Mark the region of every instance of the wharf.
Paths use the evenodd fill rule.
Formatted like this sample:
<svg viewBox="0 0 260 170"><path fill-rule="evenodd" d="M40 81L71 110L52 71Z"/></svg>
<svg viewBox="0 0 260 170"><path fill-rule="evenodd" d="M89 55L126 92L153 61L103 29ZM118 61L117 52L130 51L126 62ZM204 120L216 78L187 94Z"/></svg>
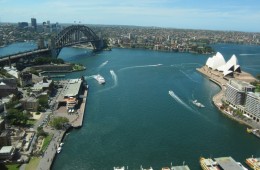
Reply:
<svg viewBox="0 0 260 170"><path fill-rule="evenodd" d="M84 92L84 96L83 97L82 102L79 109L78 110L78 117L71 122L70 122L72 126L72 127L77 128L81 127L83 123L85 110L87 97L88 93L88 92L87 88Z"/></svg>
<svg viewBox="0 0 260 170"><path fill-rule="evenodd" d="M212 101L214 104L218 109L219 110L228 117L239 122L239 123L244 124L250 127L255 128L260 128L259 124L253 122L253 121L246 119L242 119L233 115L230 114L222 109L221 110L222 103L222 99L224 99L226 84L228 83L229 79L225 77L225 79L221 73L208 68L207 66L204 66L200 68L195 69L199 72L209 78L209 80L217 84L221 89L221 91L215 95L212 99ZM253 76L248 73L244 72L237 74L234 75L234 79L240 80L248 82L252 82L256 80Z"/></svg>

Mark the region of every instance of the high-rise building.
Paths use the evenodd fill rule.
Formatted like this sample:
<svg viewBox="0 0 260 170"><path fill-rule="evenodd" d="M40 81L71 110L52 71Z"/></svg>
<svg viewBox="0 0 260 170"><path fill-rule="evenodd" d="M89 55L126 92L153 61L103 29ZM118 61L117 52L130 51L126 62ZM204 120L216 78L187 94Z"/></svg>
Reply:
<svg viewBox="0 0 260 170"><path fill-rule="evenodd" d="M29 26L28 22L18 22L18 27L23 29L24 28Z"/></svg>
<svg viewBox="0 0 260 170"><path fill-rule="evenodd" d="M255 90L255 86L252 85L246 82L238 80L232 79L231 79L227 85L226 91L225 93L225 97L227 102L233 105L244 105L245 103L246 98L246 94L249 92L253 92Z"/></svg>
<svg viewBox="0 0 260 170"><path fill-rule="evenodd" d="M246 99L245 108L246 113L254 120L257 122L260 122L260 93L257 93L249 92L247 95Z"/></svg>
<svg viewBox="0 0 260 170"><path fill-rule="evenodd" d="M31 18L31 25L36 31L37 29L37 25L36 18Z"/></svg>

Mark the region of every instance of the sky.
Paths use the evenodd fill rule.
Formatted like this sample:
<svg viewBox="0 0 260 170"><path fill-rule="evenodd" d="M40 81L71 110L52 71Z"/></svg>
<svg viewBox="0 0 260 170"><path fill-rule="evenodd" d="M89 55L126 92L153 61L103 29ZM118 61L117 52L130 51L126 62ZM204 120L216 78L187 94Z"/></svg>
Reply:
<svg viewBox="0 0 260 170"><path fill-rule="evenodd" d="M0 22L10 22L14 23L21 22L31 22L32 17L36 18L38 24L48 20L52 23L73 23L90 24L115 25L151 26L172 28L195 29L220 30L233 31L260 32L260 0L0 0Z"/></svg>

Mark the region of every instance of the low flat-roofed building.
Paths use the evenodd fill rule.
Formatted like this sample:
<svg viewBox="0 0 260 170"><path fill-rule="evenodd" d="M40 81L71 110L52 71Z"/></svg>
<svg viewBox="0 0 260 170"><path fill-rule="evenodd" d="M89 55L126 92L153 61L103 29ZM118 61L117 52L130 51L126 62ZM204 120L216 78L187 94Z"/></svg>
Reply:
<svg viewBox="0 0 260 170"><path fill-rule="evenodd" d="M0 159L3 160L8 159L12 159L13 155L14 155L15 149L13 146L3 146L0 150Z"/></svg>
<svg viewBox="0 0 260 170"><path fill-rule="evenodd" d="M84 82L80 79L70 79L66 85L65 83L65 87L64 90L63 95L60 96L59 99L58 98L60 104L63 105L60 103L66 103L67 110L68 109L73 108L78 104L78 100L79 94L82 88L82 82Z"/></svg>
<svg viewBox="0 0 260 170"><path fill-rule="evenodd" d="M81 87L82 81L81 79L70 79L68 85L67 84L67 89L64 93L64 98L74 97L78 97L77 96L79 93Z"/></svg>
<svg viewBox="0 0 260 170"><path fill-rule="evenodd" d="M221 157L219 158L214 158L220 167L224 170L243 170L243 168L239 166L237 162L231 157Z"/></svg>

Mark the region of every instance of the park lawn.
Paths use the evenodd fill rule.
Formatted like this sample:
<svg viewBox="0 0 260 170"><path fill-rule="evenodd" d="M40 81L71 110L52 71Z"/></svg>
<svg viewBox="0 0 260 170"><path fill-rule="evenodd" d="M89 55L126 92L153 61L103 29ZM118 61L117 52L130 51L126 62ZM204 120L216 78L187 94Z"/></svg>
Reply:
<svg viewBox="0 0 260 170"><path fill-rule="evenodd" d="M20 166L20 164L12 164L10 165L6 165L7 169L10 170L19 170Z"/></svg>
<svg viewBox="0 0 260 170"><path fill-rule="evenodd" d="M43 147L42 145L41 151L44 152L47 148L51 140L52 140L53 134L48 134L48 136L44 138Z"/></svg>
<svg viewBox="0 0 260 170"><path fill-rule="evenodd" d="M30 119L26 121L28 122L26 124L29 126L33 126L36 122L36 120L34 119Z"/></svg>
<svg viewBox="0 0 260 170"><path fill-rule="evenodd" d="M29 160L31 161L26 165L25 170L36 170L40 161L41 158L39 157L33 157Z"/></svg>

